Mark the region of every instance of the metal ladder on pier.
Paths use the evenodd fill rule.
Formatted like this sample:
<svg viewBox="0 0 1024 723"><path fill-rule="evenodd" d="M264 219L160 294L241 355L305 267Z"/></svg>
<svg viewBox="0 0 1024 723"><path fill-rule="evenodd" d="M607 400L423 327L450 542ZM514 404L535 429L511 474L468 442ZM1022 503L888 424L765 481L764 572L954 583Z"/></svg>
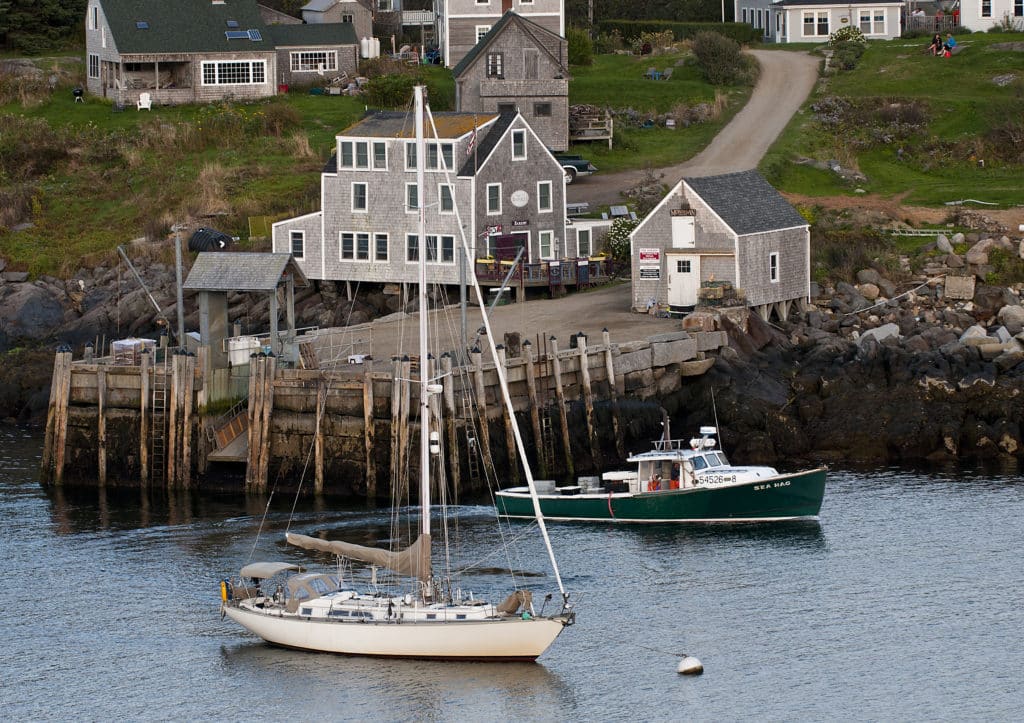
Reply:
<svg viewBox="0 0 1024 723"><path fill-rule="evenodd" d="M540 450L544 458L544 467L549 471L553 469L555 460L554 451L554 438L552 417L555 413L550 405L543 407L540 413L541 438L540 443Z"/></svg>
<svg viewBox="0 0 1024 723"><path fill-rule="evenodd" d="M480 461L481 453L472 403L467 394L462 396L462 413L461 417L462 427L466 436L467 452L467 472L471 481L476 481L481 478Z"/></svg>
<svg viewBox="0 0 1024 723"><path fill-rule="evenodd" d="M162 370L158 373L156 364L154 368L152 391L152 420L150 460L150 477L152 483L164 483L166 473L166 422L168 366L168 352L164 350L165 354L162 366Z"/></svg>

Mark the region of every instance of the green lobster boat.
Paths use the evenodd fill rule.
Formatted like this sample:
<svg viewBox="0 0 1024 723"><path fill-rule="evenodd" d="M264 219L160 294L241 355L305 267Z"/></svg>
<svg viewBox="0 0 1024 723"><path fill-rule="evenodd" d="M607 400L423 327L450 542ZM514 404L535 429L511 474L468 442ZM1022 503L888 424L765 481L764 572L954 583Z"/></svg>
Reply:
<svg viewBox="0 0 1024 723"><path fill-rule="evenodd" d="M824 494L827 469L819 468L784 474L765 466L732 466L717 445L715 427L700 427L700 437L689 440L665 439L657 441L651 451L631 456L628 461L637 465L635 471L605 473L600 477L582 477L577 485L556 488L553 482L538 481L538 498L543 519L551 521L600 521L630 523L700 522L749 522L818 519ZM501 517L531 519L536 516L528 487L514 487L496 493L497 511Z"/></svg>

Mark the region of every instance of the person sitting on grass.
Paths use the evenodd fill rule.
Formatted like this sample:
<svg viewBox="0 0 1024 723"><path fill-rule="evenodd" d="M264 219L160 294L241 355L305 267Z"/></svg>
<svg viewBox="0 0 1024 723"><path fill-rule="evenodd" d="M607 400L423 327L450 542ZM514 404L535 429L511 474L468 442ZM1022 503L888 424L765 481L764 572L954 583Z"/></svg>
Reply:
<svg viewBox="0 0 1024 723"><path fill-rule="evenodd" d="M957 44L955 38L949 33L947 33L946 40L943 46L943 52L945 57L950 57L954 50Z"/></svg>
<svg viewBox="0 0 1024 723"><path fill-rule="evenodd" d="M937 33L932 36L931 43L927 49L933 56L939 55L942 51L943 44L941 36Z"/></svg>

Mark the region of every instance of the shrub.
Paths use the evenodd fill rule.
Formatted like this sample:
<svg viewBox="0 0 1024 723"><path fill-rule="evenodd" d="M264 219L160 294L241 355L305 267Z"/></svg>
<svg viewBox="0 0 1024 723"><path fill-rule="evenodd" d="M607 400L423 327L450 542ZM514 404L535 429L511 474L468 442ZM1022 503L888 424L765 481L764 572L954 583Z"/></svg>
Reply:
<svg viewBox="0 0 1024 723"><path fill-rule="evenodd" d="M415 79L409 75L382 75L368 81L363 87L365 101L368 105L380 108L399 108L408 105L412 96Z"/></svg>
<svg viewBox="0 0 1024 723"><path fill-rule="evenodd" d="M631 246L629 236L632 231L639 225L639 221L635 221L629 218L616 218L604 238L604 249L616 261L624 263L630 263Z"/></svg>
<svg viewBox="0 0 1024 723"><path fill-rule="evenodd" d="M845 26L834 32L829 37L828 45L834 47L843 43L855 43L863 46L867 44L867 40L862 31L857 26Z"/></svg>
<svg viewBox="0 0 1024 723"><path fill-rule="evenodd" d="M609 54L625 48L625 44L618 28L612 28L610 32L603 32L598 35L593 44L593 51L599 54Z"/></svg>
<svg viewBox="0 0 1024 723"><path fill-rule="evenodd" d="M593 59L594 45L588 31L578 28L570 27L567 32L566 36L568 43L568 59L570 65L587 66L592 65Z"/></svg>
<svg viewBox="0 0 1024 723"><path fill-rule="evenodd" d="M693 39L693 51L705 80L713 85L730 85L750 81L752 74L751 61L743 56L739 45L736 41L714 32L701 32Z"/></svg>
<svg viewBox="0 0 1024 723"><path fill-rule="evenodd" d="M301 117L295 107L285 102L275 101L267 104L258 114L258 118L261 124L263 134L282 137L285 133L298 127L301 123Z"/></svg>
<svg viewBox="0 0 1024 723"><path fill-rule="evenodd" d="M853 70L857 65L865 50L865 46L855 41L843 41L833 45L833 53L831 62L831 66L843 70Z"/></svg>
<svg viewBox="0 0 1024 723"><path fill-rule="evenodd" d="M626 41L631 41L645 32L671 31L676 41L695 38L700 32L713 31L742 43L750 43L760 41L763 32L747 23L691 22L678 22L659 20L608 20L599 22L597 26L601 33L610 33L617 30Z"/></svg>

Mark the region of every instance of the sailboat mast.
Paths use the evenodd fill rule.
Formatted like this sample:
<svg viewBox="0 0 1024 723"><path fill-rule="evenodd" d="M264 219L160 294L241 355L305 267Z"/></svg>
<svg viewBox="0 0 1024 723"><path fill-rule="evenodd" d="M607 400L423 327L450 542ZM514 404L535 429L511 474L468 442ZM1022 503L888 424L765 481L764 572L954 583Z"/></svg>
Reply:
<svg viewBox="0 0 1024 723"><path fill-rule="evenodd" d="M431 527L430 520L429 441L430 427L428 380L429 369L427 337L428 325L427 316L428 312L426 272L427 247L425 233L424 167L426 162L424 123L424 109L423 86L418 85L414 89L415 99L416 167L418 218L418 263L419 354L420 410L420 489L421 511L421 533L429 536Z"/></svg>

